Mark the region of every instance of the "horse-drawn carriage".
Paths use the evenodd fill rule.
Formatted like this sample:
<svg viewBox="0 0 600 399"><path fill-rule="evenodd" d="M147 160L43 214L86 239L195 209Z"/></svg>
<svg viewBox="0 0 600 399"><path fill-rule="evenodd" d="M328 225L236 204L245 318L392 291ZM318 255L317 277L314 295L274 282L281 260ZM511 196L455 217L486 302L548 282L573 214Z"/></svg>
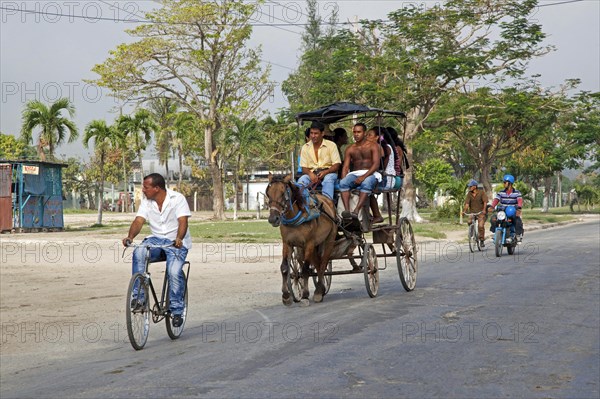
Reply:
<svg viewBox="0 0 600 399"><path fill-rule="evenodd" d="M281 269L282 275L282 300L285 305L291 305L292 301L308 304L308 278L312 277L315 285L314 300L320 302L331 286L332 276L346 274L363 274L367 291L371 298L378 294L380 271L386 269L388 257L395 259L402 285L407 292L415 288L417 273L417 249L410 221L400 216L401 201L399 189L376 189L371 195L382 195L386 206L388 222L373 224L369 212L369 201L362 207L357 219L346 220L339 216L338 205L327 197L314 193L315 202L312 206L307 203L300 189L290 176L271 176L266 192L270 210L269 222L281 229L283 248ZM384 119L392 118L402 122L405 117L403 113L343 102L329 105L316 110L295 115L299 127L306 121L317 121L327 125L363 121L373 122L378 126L383 126ZM333 270L333 260L348 260L350 267L342 270ZM378 258L384 258L384 267L379 266ZM381 253L376 252L376 245L381 245Z"/></svg>

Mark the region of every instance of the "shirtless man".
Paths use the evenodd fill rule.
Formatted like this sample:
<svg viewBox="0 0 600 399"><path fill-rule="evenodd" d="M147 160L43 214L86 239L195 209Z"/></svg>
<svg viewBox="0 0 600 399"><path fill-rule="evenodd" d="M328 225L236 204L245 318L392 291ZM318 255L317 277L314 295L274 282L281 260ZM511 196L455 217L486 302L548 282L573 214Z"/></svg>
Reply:
<svg viewBox="0 0 600 399"><path fill-rule="evenodd" d="M345 153L340 184L340 190L343 203L345 210L342 214L343 218L348 219L357 216L360 210L373 190L381 179L381 175L375 171L379 169L380 159L380 146L376 143L371 142L366 139L366 125L362 123L357 123L353 128L353 135L355 143L348 147ZM360 192L358 203L353 212L349 212L350 204L350 190L354 188L358 188ZM354 169L350 172L350 164Z"/></svg>

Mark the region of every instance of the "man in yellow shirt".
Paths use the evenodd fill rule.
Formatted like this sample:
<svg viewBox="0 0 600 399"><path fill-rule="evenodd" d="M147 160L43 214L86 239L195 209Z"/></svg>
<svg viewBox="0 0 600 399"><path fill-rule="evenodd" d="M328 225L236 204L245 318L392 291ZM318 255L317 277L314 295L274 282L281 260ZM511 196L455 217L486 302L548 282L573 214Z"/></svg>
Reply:
<svg viewBox="0 0 600 399"><path fill-rule="evenodd" d="M298 180L298 185L304 188L311 186L315 189L318 185L322 185L322 193L333 200L335 183L338 176L337 173L341 165L341 161L337 145L332 141L328 140L324 140L324 133L325 127L321 122L313 121L310 127L310 139L301 149L300 165L304 174Z"/></svg>

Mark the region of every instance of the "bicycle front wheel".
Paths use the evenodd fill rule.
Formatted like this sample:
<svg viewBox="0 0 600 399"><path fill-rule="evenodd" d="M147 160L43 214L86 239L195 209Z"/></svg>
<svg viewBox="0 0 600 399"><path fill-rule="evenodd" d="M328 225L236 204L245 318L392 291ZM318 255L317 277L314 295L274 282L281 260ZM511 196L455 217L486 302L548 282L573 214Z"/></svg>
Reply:
<svg viewBox="0 0 600 399"><path fill-rule="evenodd" d="M476 242L477 238L475 232L475 228L474 223L470 223L468 231L469 245L470 250L472 253L475 252L475 248L477 247L477 243Z"/></svg>
<svg viewBox="0 0 600 399"><path fill-rule="evenodd" d="M126 320L127 330L130 342L133 348L140 351L146 344L149 333L150 322L149 295L149 291L146 279L142 273L136 273L131 278L127 294L126 309Z"/></svg>
<svg viewBox="0 0 600 399"><path fill-rule="evenodd" d="M169 337L174 340L180 337L183 331L187 317L188 305L188 300L187 277L185 283L183 300L184 302L184 307L181 315L182 319L182 324L178 327L173 326L173 319L172 314L165 318L166 327ZM169 307L169 288L167 285L167 302L166 306Z"/></svg>

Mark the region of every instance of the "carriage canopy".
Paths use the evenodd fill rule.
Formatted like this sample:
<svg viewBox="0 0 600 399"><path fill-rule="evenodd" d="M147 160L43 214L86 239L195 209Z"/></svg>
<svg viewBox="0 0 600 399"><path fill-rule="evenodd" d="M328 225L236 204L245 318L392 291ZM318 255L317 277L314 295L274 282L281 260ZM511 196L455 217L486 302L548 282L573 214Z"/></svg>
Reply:
<svg viewBox="0 0 600 399"><path fill-rule="evenodd" d="M299 113L296 116L297 123L301 124L305 121L319 121L325 124L333 123L341 120L349 116L358 115L362 115L364 117L387 116L393 116L402 118L406 117L404 113L399 111L393 111L377 108L371 108L364 105L347 102L336 102L311 111Z"/></svg>

